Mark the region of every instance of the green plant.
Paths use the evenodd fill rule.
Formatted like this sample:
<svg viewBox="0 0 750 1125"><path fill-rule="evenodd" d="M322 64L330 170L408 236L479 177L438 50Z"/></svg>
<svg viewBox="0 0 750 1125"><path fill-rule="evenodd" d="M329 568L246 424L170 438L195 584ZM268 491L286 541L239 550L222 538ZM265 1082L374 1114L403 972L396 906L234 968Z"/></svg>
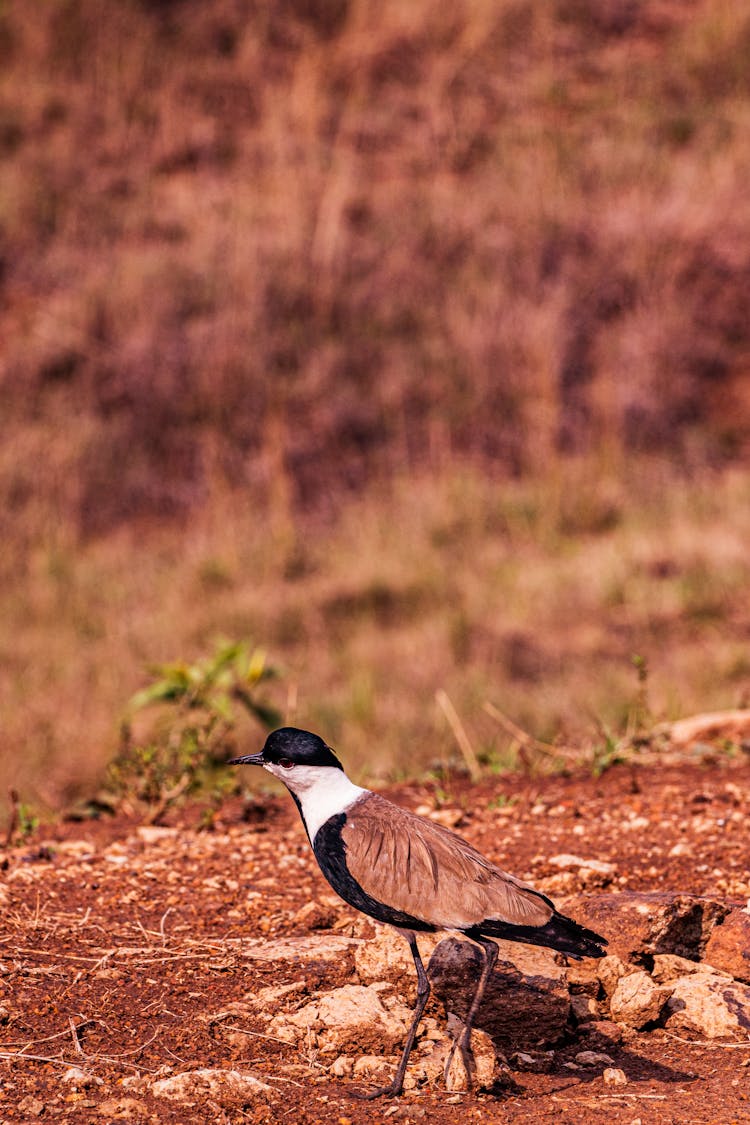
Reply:
<svg viewBox="0 0 750 1125"><path fill-rule="evenodd" d="M126 709L117 755L108 768L107 783L119 796L147 807L147 819L154 824L172 804L184 795L202 793L214 810L237 783L231 775L217 768L234 748L238 718L243 712L269 729L280 724L280 714L273 706L257 697L257 687L278 674L268 663L265 651L242 642L218 641L212 654L189 664L181 661L154 667L151 682L132 696ZM135 717L144 710L159 706L160 712L143 737L134 735ZM203 817L206 824L212 822L212 812Z"/></svg>

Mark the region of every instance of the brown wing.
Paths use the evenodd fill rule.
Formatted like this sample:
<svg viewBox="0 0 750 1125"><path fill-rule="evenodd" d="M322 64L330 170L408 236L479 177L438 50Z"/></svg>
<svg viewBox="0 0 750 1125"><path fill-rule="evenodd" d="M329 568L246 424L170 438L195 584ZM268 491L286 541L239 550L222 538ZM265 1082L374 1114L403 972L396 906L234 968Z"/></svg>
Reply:
<svg viewBox="0 0 750 1125"><path fill-rule="evenodd" d="M347 819L342 831L348 869L366 893L394 909L405 912L438 928L466 929L487 919L496 919L519 925L544 926L553 914L553 908L540 893L494 865L460 837L441 826L398 807L376 794L369 794L347 810Z"/></svg>

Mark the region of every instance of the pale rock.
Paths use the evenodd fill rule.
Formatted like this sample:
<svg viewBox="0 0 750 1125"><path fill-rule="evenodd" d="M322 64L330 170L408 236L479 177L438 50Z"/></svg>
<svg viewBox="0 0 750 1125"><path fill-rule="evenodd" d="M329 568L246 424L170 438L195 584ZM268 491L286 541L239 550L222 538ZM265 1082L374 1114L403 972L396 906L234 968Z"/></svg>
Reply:
<svg viewBox="0 0 750 1125"><path fill-rule="evenodd" d="M76 1066L71 1066L61 1075L60 1082L71 1085L75 1089L84 1089L93 1086L101 1086L103 1083L102 1079L88 1071Z"/></svg>
<svg viewBox="0 0 750 1125"><path fill-rule="evenodd" d="M430 1050L412 1063L409 1070L417 1082L426 1080L431 1085L444 1085L449 1092L467 1091L472 1089L489 1090L499 1078L502 1068L492 1041L485 1032L473 1029L471 1034L469 1066L468 1071L460 1050L456 1048L447 1074L445 1068L454 1043L452 1035L444 1035L441 1040L432 1044ZM461 1033L462 1027L458 1021L450 1021L456 1035Z"/></svg>
<svg viewBox="0 0 750 1125"><path fill-rule="evenodd" d="M220 1105L234 1105L246 1102L271 1089L268 1085L251 1075L235 1070L225 1070L214 1068L205 1068L192 1071L184 1072L151 1083L150 1092L155 1096L186 1103L205 1100L208 1096Z"/></svg>
<svg viewBox="0 0 750 1125"><path fill-rule="evenodd" d="M619 956L613 954L605 956L597 963L597 976L607 997L611 997L615 990L620 979L626 975L629 970L627 966Z"/></svg>
<svg viewBox="0 0 750 1125"><path fill-rule="evenodd" d="M71 839L54 842L50 845L51 849L61 855L68 856L72 858L81 858L95 854L96 849L94 843L86 839ZM40 848L46 846L41 843Z"/></svg>
<svg viewBox="0 0 750 1125"><path fill-rule="evenodd" d="M106 1118L109 1122L117 1120L132 1120L143 1121L148 1119L148 1113L145 1103L134 1098L128 1097L106 1099L98 1105L96 1111L99 1116Z"/></svg>
<svg viewBox="0 0 750 1125"><path fill-rule="evenodd" d="M614 1065L614 1060L609 1056L603 1053L588 1050L580 1052L575 1056L575 1061L580 1065L586 1067L591 1067L602 1066L606 1067Z"/></svg>
<svg viewBox="0 0 750 1125"><path fill-rule="evenodd" d="M548 863L557 868L566 875L574 877L561 881L545 880L545 888L561 893L569 893L581 887L588 889L605 887L611 883L617 873L616 866L610 862L594 859L587 859L568 853L554 856L548 859Z"/></svg>
<svg viewBox="0 0 750 1125"><path fill-rule="evenodd" d="M294 1013L277 1015L268 1026L268 1033L290 1043L304 1042L326 1053L372 1048L389 1050L402 1042L410 1020L410 1011L394 997L386 997L378 986L348 985L330 992L321 994Z"/></svg>
<svg viewBox="0 0 750 1125"><path fill-rule="evenodd" d="M353 1076L356 1080L370 1082L380 1085L388 1085L393 1079L397 1064L392 1057L385 1057L381 1055L364 1055L355 1060L352 1069Z"/></svg>
<svg viewBox="0 0 750 1125"><path fill-rule="evenodd" d="M663 954L653 957L654 964L651 973L652 979L658 983L670 983L681 977L698 973L706 973L721 976L729 976L724 973L700 962L692 961L675 955Z"/></svg>
<svg viewBox="0 0 750 1125"><path fill-rule="evenodd" d="M669 1013L665 1026L675 1030L684 1030L702 1035L710 1039L726 1036L746 1035L750 1029L750 987L712 973L696 973L678 979L672 986L672 994L668 1004Z"/></svg>
<svg viewBox="0 0 750 1125"><path fill-rule="evenodd" d="M171 841L178 835L178 829L173 827L160 826L156 825L141 825L136 828L136 835L143 845L150 846L162 843L166 841Z"/></svg>
<svg viewBox="0 0 750 1125"><path fill-rule="evenodd" d="M313 933L299 936L278 937L271 941L263 939L243 939L237 942L236 953L241 958L265 962L296 963L302 964L317 961L339 965L349 952L357 949L361 943L361 938L331 933Z"/></svg>
<svg viewBox="0 0 750 1125"><path fill-rule="evenodd" d="M409 945L402 935L389 926L376 925L375 937L360 944L355 951L355 966L360 982L366 984L378 981L390 981L403 987L416 986L416 972ZM421 957L426 965L439 941L437 936L429 934L418 934L417 939Z"/></svg>
<svg viewBox="0 0 750 1125"><path fill-rule="evenodd" d="M44 1113L46 1106L44 1101L31 1095L26 1095L18 1104L18 1109L25 1115L32 1117L39 1117Z"/></svg>
<svg viewBox="0 0 750 1125"><path fill-rule="evenodd" d="M610 1086L623 1086L627 1084L628 1080L624 1071L619 1068L609 1067L604 1070L602 1076L605 1085Z"/></svg>
<svg viewBox="0 0 750 1125"><path fill-rule="evenodd" d="M657 985L645 971L640 970L620 978L610 1000L610 1013L613 1019L636 1029L640 1029L658 1018L670 992L669 988Z"/></svg>
<svg viewBox="0 0 750 1125"><path fill-rule="evenodd" d="M292 917L292 922L297 926L303 927L309 930L326 930L331 929L337 920L338 912L334 907L313 900L302 906Z"/></svg>

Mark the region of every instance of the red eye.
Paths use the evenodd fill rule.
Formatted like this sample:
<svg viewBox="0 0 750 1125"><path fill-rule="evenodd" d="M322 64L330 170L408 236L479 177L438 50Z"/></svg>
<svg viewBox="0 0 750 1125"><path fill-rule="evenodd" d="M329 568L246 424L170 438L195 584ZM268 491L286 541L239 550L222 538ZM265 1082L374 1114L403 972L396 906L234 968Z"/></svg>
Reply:
<svg viewBox="0 0 750 1125"><path fill-rule="evenodd" d="M290 760L286 758L283 758L278 761L280 766L285 769L289 769L293 767L294 763Z"/></svg>

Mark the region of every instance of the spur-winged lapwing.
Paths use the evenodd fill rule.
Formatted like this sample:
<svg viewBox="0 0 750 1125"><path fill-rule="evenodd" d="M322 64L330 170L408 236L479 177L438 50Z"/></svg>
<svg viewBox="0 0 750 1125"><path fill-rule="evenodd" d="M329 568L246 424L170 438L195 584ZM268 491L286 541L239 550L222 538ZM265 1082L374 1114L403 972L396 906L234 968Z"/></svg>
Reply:
<svg viewBox="0 0 750 1125"><path fill-rule="evenodd" d="M549 898L494 865L462 838L434 822L400 808L378 794L351 783L331 748L318 735L286 726L269 735L261 753L232 759L230 764L258 764L285 783L299 809L313 852L326 879L344 901L375 919L399 929L409 943L417 974L417 1002L399 1066L392 1084L366 1096L399 1095L417 1028L431 991L416 943L415 932L460 931L479 945L483 952L483 966L458 1045L465 1057L469 1045L472 1025L498 956L497 938L549 947L577 958L603 956L606 939L557 912Z"/></svg>

